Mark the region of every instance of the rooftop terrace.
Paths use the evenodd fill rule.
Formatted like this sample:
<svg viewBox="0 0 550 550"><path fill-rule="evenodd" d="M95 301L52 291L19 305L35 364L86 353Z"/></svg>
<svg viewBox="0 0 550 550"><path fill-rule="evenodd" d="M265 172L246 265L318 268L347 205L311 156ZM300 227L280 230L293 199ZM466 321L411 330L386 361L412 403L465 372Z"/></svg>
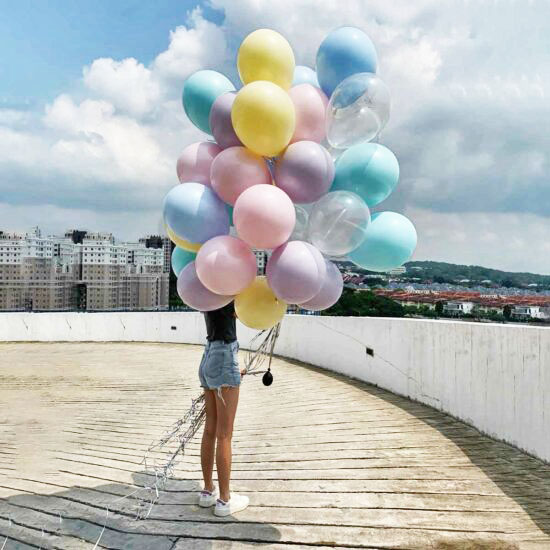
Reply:
<svg viewBox="0 0 550 550"><path fill-rule="evenodd" d="M275 384L265 388L257 377L244 378L234 435L233 489L250 495L251 507L232 518L217 518L194 504L196 491L200 486L199 433L189 447L173 479L146 521L134 521L132 497L116 501L148 481L140 463L146 450L189 407L190 399L199 393L197 370L202 347L177 344L99 343L0 343L0 550L37 548L92 549L101 535L98 548L174 550L263 547L269 549L325 547L340 548L447 549L550 549L550 467L507 445L482 436L477 430L436 410L334 372L277 358L274 363Z"/></svg>

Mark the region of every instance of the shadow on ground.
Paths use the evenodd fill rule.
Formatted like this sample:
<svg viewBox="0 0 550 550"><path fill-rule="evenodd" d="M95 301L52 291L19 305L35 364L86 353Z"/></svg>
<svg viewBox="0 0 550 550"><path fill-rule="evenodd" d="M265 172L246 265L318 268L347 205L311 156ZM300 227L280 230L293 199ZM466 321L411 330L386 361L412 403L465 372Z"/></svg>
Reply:
<svg viewBox="0 0 550 550"><path fill-rule="evenodd" d="M135 549L168 550L196 549L205 550L212 548L212 540L247 540L253 530L255 539L276 542L280 539L280 532L267 522L241 522L233 516L221 518L214 516L212 508L202 508L195 504L197 491L202 488L197 480L174 479L169 481L164 492L160 493L158 502L151 508L148 519L136 520L137 511L149 512L149 504L131 494L138 488L151 483L151 476L143 472L133 474L134 486L116 483L87 487L76 486L45 495L17 489L25 484L25 480L0 481L0 486L12 488L22 492L0 500L0 550L25 550L29 548L83 549L102 548L121 550ZM146 498L146 492L142 491L139 495Z"/></svg>

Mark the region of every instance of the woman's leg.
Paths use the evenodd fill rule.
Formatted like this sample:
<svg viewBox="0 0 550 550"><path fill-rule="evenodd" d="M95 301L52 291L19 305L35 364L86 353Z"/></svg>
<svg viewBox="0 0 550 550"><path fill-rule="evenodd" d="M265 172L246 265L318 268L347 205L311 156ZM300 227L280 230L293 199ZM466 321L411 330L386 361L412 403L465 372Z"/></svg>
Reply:
<svg viewBox="0 0 550 550"><path fill-rule="evenodd" d="M234 421L238 403L239 393L239 387L230 387L226 386L221 388L223 400L216 394L217 420L216 439L217 437L216 462L220 493L220 497L223 501L228 502L230 498L230 493L229 489L231 469L232 455L231 443Z"/></svg>
<svg viewBox="0 0 550 550"><path fill-rule="evenodd" d="M204 489L210 491L214 491L214 484L212 478L215 454L217 421L217 414L215 390L204 389L205 399L205 406L206 416L204 429L201 444L201 464L204 482Z"/></svg>

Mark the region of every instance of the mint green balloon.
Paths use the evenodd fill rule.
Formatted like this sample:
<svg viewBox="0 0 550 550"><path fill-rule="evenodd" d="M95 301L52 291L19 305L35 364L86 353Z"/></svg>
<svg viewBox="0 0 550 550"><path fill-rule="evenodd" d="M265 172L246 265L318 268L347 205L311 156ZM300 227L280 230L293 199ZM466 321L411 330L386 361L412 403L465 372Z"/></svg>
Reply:
<svg viewBox="0 0 550 550"><path fill-rule="evenodd" d="M199 70L187 78L184 84L182 98L184 110L188 117L195 126L207 134L211 134L209 119L210 111L215 100L224 93L235 90L233 83L224 75L216 71L210 70Z"/></svg>
<svg viewBox="0 0 550 550"><path fill-rule="evenodd" d="M410 220L401 214L389 211L374 213L371 218L371 222L366 231L366 236L361 245L350 253L348 257L354 264L367 270L384 272L400 266L412 256L417 244L417 235L415 227Z"/></svg>
<svg viewBox="0 0 550 550"><path fill-rule="evenodd" d="M227 209L228 209L230 224L230 226L234 226L233 217L233 215L234 207L228 204L226 204Z"/></svg>
<svg viewBox="0 0 550 550"><path fill-rule="evenodd" d="M337 160L334 181L330 191L344 190L352 192L360 196L367 204L371 208L380 203L388 197L398 183L399 175L399 165L396 157L387 147L374 143L362 143L353 146L346 150Z"/></svg>
<svg viewBox="0 0 550 550"><path fill-rule="evenodd" d="M183 268L193 261L195 260L197 254L193 252L188 251L176 246L173 250L171 256L171 264L174 274L178 277Z"/></svg>

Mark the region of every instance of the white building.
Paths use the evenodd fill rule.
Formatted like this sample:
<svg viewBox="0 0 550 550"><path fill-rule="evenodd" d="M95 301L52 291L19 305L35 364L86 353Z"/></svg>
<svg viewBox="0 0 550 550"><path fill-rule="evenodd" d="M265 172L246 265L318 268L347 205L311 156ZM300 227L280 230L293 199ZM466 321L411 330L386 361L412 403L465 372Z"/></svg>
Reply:
<svg viewBox="0 0 550 550"><path fill-rule="evenodd" d="M38 227L25 234L20 234L0 232L0 310L63 310L80 309L91 310L164 309L168 307L168 274L165 270L165 250L161 248L149 248L140 243L116 243L113 234L68 230L63 237L53 236L43 237Z"/></svg>
<svg viewBox="0 0 550 550"><path fill-rule="evenodd" d="M474 303L466 301L451 301L444 304L443 309L444 312L450 315L462 315L466 314L471 313L474 307Z"/></svg>

